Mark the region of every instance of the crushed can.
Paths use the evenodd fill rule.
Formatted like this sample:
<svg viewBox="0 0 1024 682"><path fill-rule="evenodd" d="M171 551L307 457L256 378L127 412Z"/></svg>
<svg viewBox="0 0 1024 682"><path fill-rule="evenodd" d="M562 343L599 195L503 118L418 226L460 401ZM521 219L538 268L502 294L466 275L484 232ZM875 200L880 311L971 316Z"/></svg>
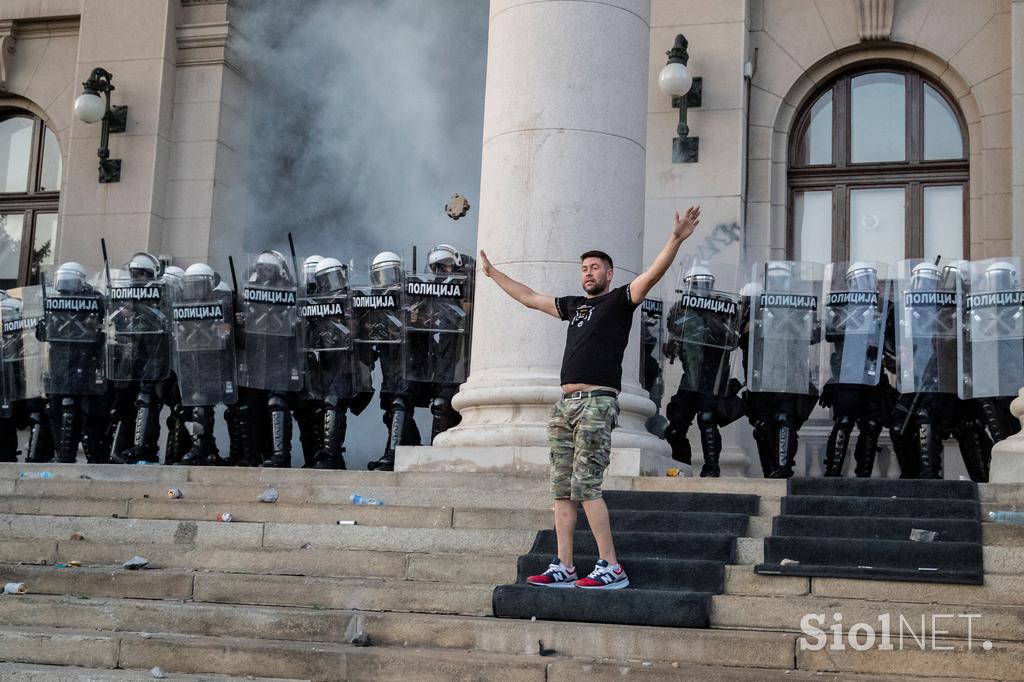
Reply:
<svg viewBox="0 0 1024 682"><path fill-rule="evenodd" d="M176 488L169 488L166 494L169 499L180 499L183 495L180 489Z"/></svg>
<svg viewBox="0 0 1024 682"><path fill-rule="evenodd" d="M216 520L222 522L232 522L232 515L226 512L222 512L217 515Z"/></svg>

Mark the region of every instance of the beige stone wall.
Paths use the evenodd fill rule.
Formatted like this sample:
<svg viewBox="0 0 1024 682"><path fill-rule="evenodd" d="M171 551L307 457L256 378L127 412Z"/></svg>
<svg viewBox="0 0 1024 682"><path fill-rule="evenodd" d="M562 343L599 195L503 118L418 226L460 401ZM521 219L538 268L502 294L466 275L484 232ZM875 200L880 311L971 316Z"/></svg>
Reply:
<svg viewBox="0 0 1024 682"><path fill-rule="evenodd" d="M1011 213L1012 202L1011 51L1011 2L994 0L972 0L969 8L958 0L896 0L891 36L889 41L860 42L855 0L750 0L751 48L757 50L757 67L751 83L749 135L751 139L747 231L752 256L784 254L787 201L785 165L789 131L798 107L812 90L844 66L881 59L911 64L940 81L957 99L968 124L971 170L970 195L970 240L973 259L1011 253L1013 235Z"/></svg>
<svg viewBox="0 0 1024 682"><path fill-rule="evenodd" d="M232 31L229 0L10 0L0 3L0 35L7 29L15 38L15 51L8 59L9 80L6 92L0 92L0 103L26 108L40 115L59 135L64 163L57 258L80 260L91 266L99 265L99 237L106 237L113 261L118 262L139 249L173 256L180 266L211 257L220 268L226 265L226 255L238 245L240 232L229 196L239 180L241 138L239 110L246 82L227 44ZM73 102L93 67L103 66L114 75L113 103L129 106L127 132L110 136L111 157L123 159L121 183L99 184L96 154L101 126L84 124L73 117Z"/></svg>

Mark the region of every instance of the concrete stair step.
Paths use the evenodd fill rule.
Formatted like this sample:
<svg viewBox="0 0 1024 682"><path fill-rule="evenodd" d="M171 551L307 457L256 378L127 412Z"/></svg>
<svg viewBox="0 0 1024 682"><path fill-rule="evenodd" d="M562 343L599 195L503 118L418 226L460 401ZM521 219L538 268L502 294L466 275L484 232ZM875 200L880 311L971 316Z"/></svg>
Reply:
<svg viewBox="0 0 1024 682"><path fill-rule="evenodd" d="M188 545L158 544L121 544L63 541L56 543L44 540L0 540L0 563L25 563L50 565L78 560L85 567L117 568L130 557L140 555L151 561L147 569L162 569L281 575L303 575L329 577L366 577L437 581L443 579L455 562L459 565L460 580L464 582L496 584L513 581L516 576L517 555L497 556L455 555L377 551L338 550L313 548L295 549L221 549Z"/></svg>
<svg viewBox="0 0 1024 682"><path fill-rule="evenodd" d="M213 573L193 573L154 569L128 571L123 569L83 568L58 569L50 567L8 565L0 567L5 582L25 582L32 594L69 595L90 598L172 599L216 603L362 610L487 615L491 613L492 584L396 580L358 577L340 578Z"/></svg>
<svg viewBox="0 0 1024 682"><path fill-rule="evenodd" d="M0 663L0 682L67 682L71 681L90 682L151 682L154 678L149 670L126 670L122 669L110 670L69 666L53 666L36 664ZM242 677L218 675L200 675L173 673L166 676L167 680L186 682L309 682L293 679L246 676Z"/></svg>
<svg viewBox="0 0 1024 682"><path fill-rule="evenodd" d="M328 485L317 479L317 484L310 484L308 471L302 483L287 482L272 484L279 492L279 504L329 504L352 506L351 496L355 494L380 500L391 507L448 507L498 509L551 509L552 501L547 489L526 491L449 488L388 487L377 485L348 486ZM168 488L176 486L182 493L182 499L212 503L253 502L267 488L267 484L194 483L185 481L168 481L162 482L95 480L56 477L52 479L23 479L12 481L0 488L0 494L47 498L68 497L86 499L165 499Z"/></svg>
<svg viewBox="0 0 1024 682"><path fill-rule="evenodd" d="M966 639L970 636L978 639L1024 642L1024 606L1013 606L930 604L890 601L882 603L853 598L839 599L816 596L796 597L769 597L725 594L712 596L711 627L801 632L802 618L807 614L824 614L824 618L817 625L823 629L831 628L836 622L832 614L841 614L843 630L856 623L868 623L881 630L880 616L888 614L893 624L899 625L901 618L919 633L924 621L930 632L933 614L947 614L937 623L945 637Z"/></svg>
<svg viewBox="0 0 1024 682"><path fill-rule="evenodd" d="M405 680L412 679L434 682L462 679L505 679L514 681L545 682L546 659L460 651L427 651L388 647L356 647L352 645L225 637L208 637L130 633L96 633L71 630L1 627L0 632L0 659L18 663L38 663L103 668L148 669L156 665L172 673L210 673L239 676L271 676L333 681ZM491 677L496 670L501 671L499 678Z"/></svg>
<svg viewBox="0 0 1024 682"><path fill-rule="evenodd" d="M526 552L537 533L530 530L348 526L335 524L225 523L214 521L186 521L89 517L67 517L0 514L0 536L10 539L65 539L76 533L91 542L175 544L232 548L300 548L307 543L319 548L383 551L501 555Z"/></svg>

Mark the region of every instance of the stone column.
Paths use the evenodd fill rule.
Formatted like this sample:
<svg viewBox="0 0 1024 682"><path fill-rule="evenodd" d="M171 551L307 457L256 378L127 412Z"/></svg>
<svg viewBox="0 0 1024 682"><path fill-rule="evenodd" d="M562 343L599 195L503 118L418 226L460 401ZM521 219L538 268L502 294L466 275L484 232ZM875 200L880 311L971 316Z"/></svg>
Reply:
<svg viewBox="0 0 1024 682"><path fill-rule="evenodd" d="M1024 431L1023 431L996 444L993 450L990 471L990 483L1024 483ZM1011 413L1024 424L1024 388L1020 388L1018 398L1011 403Z"/></svg>
<svg viewBox="0 0 1024 682"><path fill-rule="evenodd" d="M642 269L648 64L649 60L649 0L580 1L491 0L478 244L499 268L538 291L552 296L580 294L579 255L589 249L606 250L615 262L613 287L629 282ZM438 437L433 448L546 448L546 424L552 404L560 397L559 372L566 331L565 323L519 305L481 274L476 290L472 373L452 403L463 415L462 425ZM613 436L614 448L640 448L646 455L668 453L667 445L644 431L644 421L655 409L638 383L639 329L637 322L624 360L620 423ZM482 466L489 455L477 452L477 464Z"/></svg>

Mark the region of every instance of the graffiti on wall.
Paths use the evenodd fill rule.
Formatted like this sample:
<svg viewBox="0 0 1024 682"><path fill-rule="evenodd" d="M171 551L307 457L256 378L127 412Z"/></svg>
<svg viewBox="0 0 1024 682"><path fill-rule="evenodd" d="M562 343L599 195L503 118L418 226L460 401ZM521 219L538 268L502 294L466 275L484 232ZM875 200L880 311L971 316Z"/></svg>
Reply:
<svg viewBox="0 0 1024 682"><path fill-rule="evenodd" d="M706 260L710 260L720 253L724 248L735 242L739 241L741 234L741 227L735 222L729 224L723 223L718 224L710 233L706 235L702 244L697 247L697 253L699 259Z"/></svg>

